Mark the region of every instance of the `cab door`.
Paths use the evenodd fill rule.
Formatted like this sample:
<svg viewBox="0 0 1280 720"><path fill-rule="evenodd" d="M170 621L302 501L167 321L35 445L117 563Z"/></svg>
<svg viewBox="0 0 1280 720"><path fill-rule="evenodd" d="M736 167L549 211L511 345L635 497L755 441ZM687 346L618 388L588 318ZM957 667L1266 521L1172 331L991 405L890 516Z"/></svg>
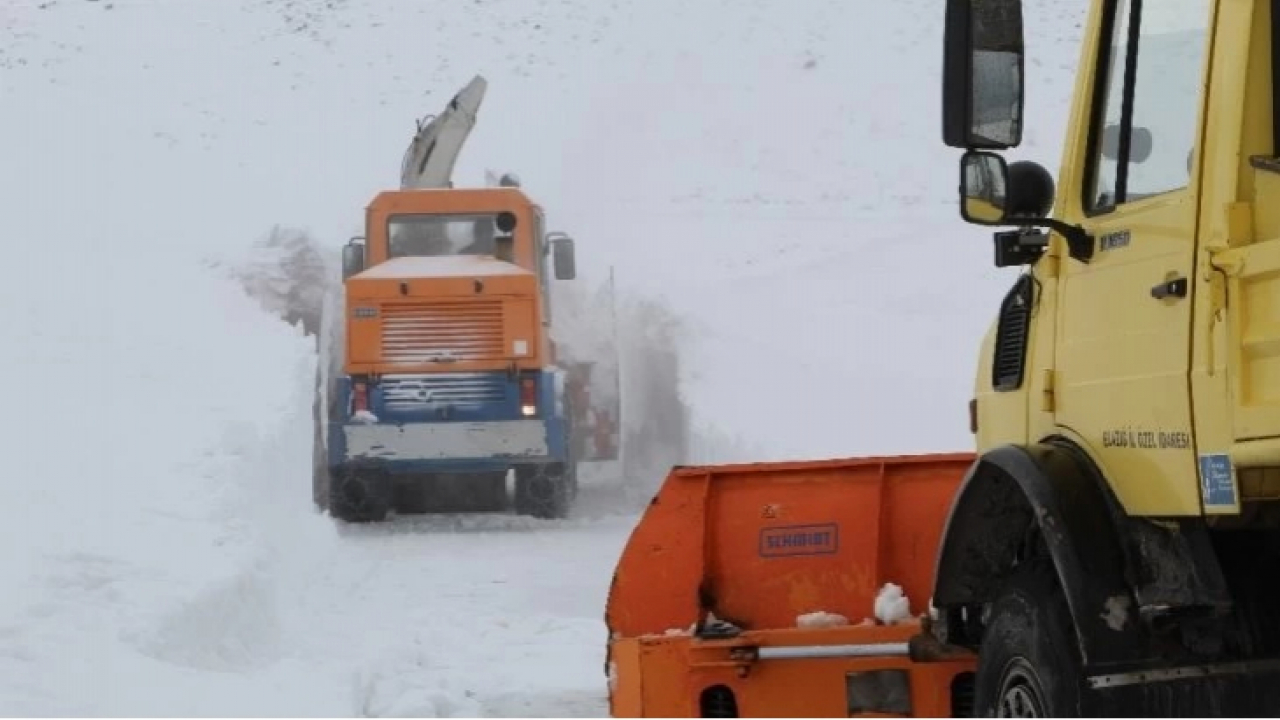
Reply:
<svg viewBox="0 0 1280 720"><path fill-rule="evenodd" d="M1053 410L1056 423L1087 445L1128 512L1138 515L1181 516L1200 514L1201 504L1192 423L1189 373L1199 188L1191 173L1193 154L1198 144L1211 15L1210 0L1181 0L1177 3L1112 0L1103 13L1090 130L1077 162L1083 164L1080 187L1062 189L1069 198L1065 219L1083 225L1095 240L1090 262L1063 262Z"/></svg>

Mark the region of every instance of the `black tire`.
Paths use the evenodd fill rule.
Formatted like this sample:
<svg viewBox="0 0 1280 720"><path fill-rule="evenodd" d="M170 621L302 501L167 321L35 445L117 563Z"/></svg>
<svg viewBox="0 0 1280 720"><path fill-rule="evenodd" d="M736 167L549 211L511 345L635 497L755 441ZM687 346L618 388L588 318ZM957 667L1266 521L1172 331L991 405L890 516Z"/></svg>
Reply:
<svg viewBox="0 0 1280 720"><path fill-rule="evenodd" d="M392 491L390 480L384 473L374 472L359 473L348 472L330 474L334 479L329 497L329 513L336 519L351 523L375 523L385 521L391 509Z"/></svg>
<svg viewBox="0 0 1280 720"><path fill-rule="evenodd" d="M517 514L531 516L543 519L562 519L568 516L573 494L570 485L572 479L565 471L564 465L559 463L516 467L515 507Z"/></svg>
<svg viewBox="0 0 1280 720"><path fill-rule="evenodd" d="M1067 604L1058 586L1052 566L1048 561L1026 563L1014 571L993 604L980 649L976 677L975 714L979 717L1082 717L1082 672Z"/></svg>

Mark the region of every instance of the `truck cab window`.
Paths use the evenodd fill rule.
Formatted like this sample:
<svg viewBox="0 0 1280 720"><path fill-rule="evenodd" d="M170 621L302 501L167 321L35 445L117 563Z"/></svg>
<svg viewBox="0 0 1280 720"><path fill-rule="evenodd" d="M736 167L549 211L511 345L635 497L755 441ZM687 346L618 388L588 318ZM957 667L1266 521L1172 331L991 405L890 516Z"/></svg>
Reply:
<svg viewBox="0 0 1280 720"><path fill-rule="evenodd" d="M395 215L388 219L388 258L423 256L477 255L493 255L495 251L495 241L496 227L494 214L417 215Z"/></svg>
<svg viewBox="0 0 1280 720"><path fill-rule="evenodd" d="M1087 210L1096 213L1122 204L1188 187L1190 176L1190 159L1196 144L1196 128L1202 100L1201 90L1208 37L1209 0L1180 0L1173 2L1118 0L1111 4L1110 23L1103 29L1111 36L1100 57L1099 86L1096 95L1099 105L1092 131L1090 167L1085 195Z"/></svg>

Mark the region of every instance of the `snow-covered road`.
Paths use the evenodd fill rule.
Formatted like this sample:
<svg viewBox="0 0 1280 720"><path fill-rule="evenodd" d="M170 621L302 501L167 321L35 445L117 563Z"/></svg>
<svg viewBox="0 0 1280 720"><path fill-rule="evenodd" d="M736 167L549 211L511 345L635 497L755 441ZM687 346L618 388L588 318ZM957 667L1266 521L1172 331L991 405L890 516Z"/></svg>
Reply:
<svg viewBox="0 0 1280 720"><path fill-rule="evenodd" d="M174 259L160 275L101 246L47 253L65 286L51 296L33 275L0 286L0 301L21 311L0 315L0 334L22 341L0 347L0 364L16 379L6 396L22 417L3 426L0 450L8 459L6 506L13 512L0 527L0 714L8 716L391 716L606 715L604 604L613 566L634 519L585 487L578 517L558 523L506 515L408 516L382 526L341 526L311 507L311 407L315 360L313 340L268 314L218 274Z"/></svg>
<svg viewBox="0 0 1280 720"><path fill-rule="evenodd" d="M608 715L604 668L604 604L614 562L631 525L631 517L603 515L552 523L505 515L404 516L382 526L335 526L326 518L297 518L265 545L271 552L251 554L239 568L217 553L191 559L190 578L203 574L211 581L192 584L189 596L173 593L166 599L138 597L144 588L180 590L173 578L118 557L82 552L50 557L33 601L0 629L0 711L3 715L485 717L598 717ZM592 490L582 497L590 509Z"/></svg>
<svg viewBox="0 0 1280 720"><path fill-rule="evenodd" d="M571 521L560 527L503 516L405 518L388 528L352 528L344 532L327 567L317 567L298 588L302 595L294 612L315 633L298 648L328 655L326 673L335 683L352 682L353 713L375 716L466 715L488 717L598 717L608 715L604 667L604 603L615 559L632 521L620 517Z"/></svg>

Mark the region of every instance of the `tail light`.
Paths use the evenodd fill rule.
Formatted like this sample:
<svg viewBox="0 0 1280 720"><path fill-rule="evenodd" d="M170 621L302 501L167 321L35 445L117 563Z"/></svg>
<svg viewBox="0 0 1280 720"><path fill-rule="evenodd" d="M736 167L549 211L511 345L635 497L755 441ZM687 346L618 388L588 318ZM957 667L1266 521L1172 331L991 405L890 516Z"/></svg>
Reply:
<svg viewBox="0 0 1280 720"><path fill-rule="evenodd" d="M537 412L536 389L536 380L531 377L521 378L520 389L521 414L528 417L534 416Z"/></svg>
<svg viewBox="0 0 1280 720"><path fill-rule="evenodd" d="M352 384L352 412L368 411L368 391L367 384L362 381L357 381Z"/></svg>

